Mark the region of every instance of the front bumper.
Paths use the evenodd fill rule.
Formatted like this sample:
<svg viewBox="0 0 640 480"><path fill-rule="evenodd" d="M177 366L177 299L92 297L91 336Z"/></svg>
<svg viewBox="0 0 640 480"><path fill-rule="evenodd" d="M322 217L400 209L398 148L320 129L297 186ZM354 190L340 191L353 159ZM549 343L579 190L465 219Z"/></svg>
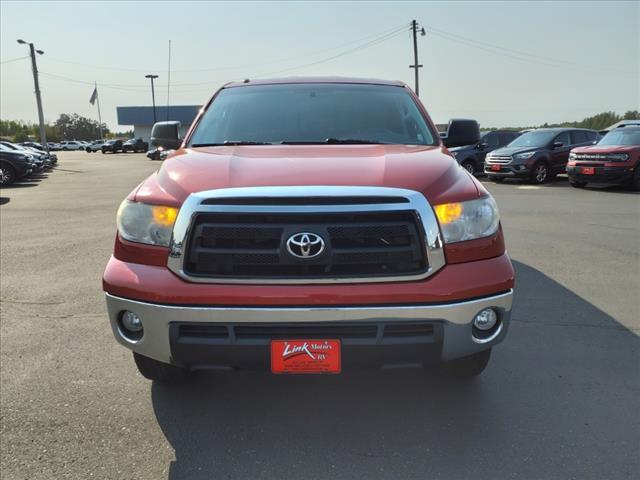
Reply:
<svg viewBox="0 0 640 480"><path fill-rule="evenodd" d="M531 171L530 167L525 164L500 164L500 170L498 171L492 170L492 166L497 164L492 164L484 163L484 173L490 177L511 178L524 178L529 176Z"/></svg>
<svg viewBox="0 0 640 480"><path fill-rule="evenodd" d="M332 306L260 307L227 306L223 307L166 305L137 301L106 294L107 307L112 329L118 342L136 352L163 362L199 368L223 367L268 369L270 340L274 338L337 338L341 340L343 352L343 364L345 368L365 364L370 366L447 361L473 354L499 343L506 334L510 320L513 290L505 292L471 300L442 304L337 307ZM490 336L480 339L473 335L472 320L480 310L493 307L498 314L500 322ZM133 342L124 335L120 325L121 313L125 310L133 311L140 317L145 331L141 339ZM368 326L367 335L340 328ZM181 334L181 326L200 327L188 334Z"/></svg>
<svg viewBox="0 0 640 480"><path fill-rule="evenodd" d="M571 181L591 183L628 184L633 180L634 166L613 166L591 165L583 165L581 166L568 166L567 171L568 176ZM586 166L594 168L594 175L586 175L582 173L582 168Z"/></svg>

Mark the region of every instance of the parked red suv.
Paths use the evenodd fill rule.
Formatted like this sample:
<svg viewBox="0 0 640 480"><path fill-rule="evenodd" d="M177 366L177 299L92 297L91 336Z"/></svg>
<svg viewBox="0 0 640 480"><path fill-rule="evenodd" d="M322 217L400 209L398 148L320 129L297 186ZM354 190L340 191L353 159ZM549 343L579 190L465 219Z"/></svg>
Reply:
<svg viewBox="0 0 640 480"><path fill-rule="evenodd" d="M103 277L110 322L117 341L131 349L140 372L151 380L173 380L195 369L217 367L270 369L274 373L331 373L362 366L439 364L438 370L458 376L478 375L487 365L492 347L505 338L511 312L514 272L506 252L496 204L488 191L449 155L421 102L407 86L398 82L351 79L291 79L226 84L201 111L185 138L180 141L176 122L162 122L153 127L152 144L176 151L126 198L118 210L116 245ZM477 143L479 132L476 121L450 125L450 146Z"/></svg>
<svg viewBox="0 0 640 480"><path fill-rule="evenodd" d="M567 172L571 185L577 188L585 187L589 183L605 183L627 185L631 186L635 191L640 191L640 126L623 126L615 129L606 134L596 145L576 148L571 151L567 168Z"/></svg>

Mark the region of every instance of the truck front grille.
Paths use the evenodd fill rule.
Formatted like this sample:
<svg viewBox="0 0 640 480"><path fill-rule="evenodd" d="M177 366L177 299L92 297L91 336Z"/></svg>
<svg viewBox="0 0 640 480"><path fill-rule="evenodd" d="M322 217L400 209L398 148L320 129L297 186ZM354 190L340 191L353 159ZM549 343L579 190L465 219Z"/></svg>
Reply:
<svg viewBox="0 0 640 480"><path fill-rule="evenodd" d="M195 277L203 277L251 279L305 278L309 279L393 276L418 274L427 270L428 265L423 238L416 214L412 211L398 211L382 212L332 213L197 213L187 243L184 267L185 274ZM294 234L308 231L323 239L325 250L315 258L296 258L287 249L287 242Z"/></svg>

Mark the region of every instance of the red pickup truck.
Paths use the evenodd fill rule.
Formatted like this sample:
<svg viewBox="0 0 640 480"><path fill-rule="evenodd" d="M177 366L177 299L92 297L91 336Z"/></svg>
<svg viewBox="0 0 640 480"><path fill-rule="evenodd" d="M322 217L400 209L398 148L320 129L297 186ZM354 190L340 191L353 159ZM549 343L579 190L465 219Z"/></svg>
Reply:
<svg viewBox="0 0 640 480"><path fill-rule="evenodd" d="M131 192L118 209L116 243L103 278L110 321L116 340L132 350L140 373L151 380L167 381L185 377L191 370L208 368L263 369L278 373L337 373L350 368L419 365L458 377L471 377L485 370L492 347L505 338L511 313L514 272L505 248L497 206L490 193L450 155L421 102L405 84L380 80L299 78L231 83L218 90L200 112L184 139L179 139L176 122L160 122L153 127L152 144L173 152L158 170ZM479 141L479 130L476 122L451 122L446 145L467 145Z"/></svg>

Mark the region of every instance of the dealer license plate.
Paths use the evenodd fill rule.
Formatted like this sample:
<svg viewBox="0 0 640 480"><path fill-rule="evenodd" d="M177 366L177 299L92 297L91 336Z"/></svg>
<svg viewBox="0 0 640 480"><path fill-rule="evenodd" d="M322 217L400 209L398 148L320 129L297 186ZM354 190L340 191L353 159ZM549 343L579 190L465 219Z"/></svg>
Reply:
<svg viewBox="0 0 640 480"><path fill-rule="evenodd" d="M339 339L302 339L298 340L271 340L271 373L281 374L330 373L336 374L341 372L341 344Z"/></svg>
<svg viewBox="0 0 640 480"><path fill-rule="evenodd" d="M582 167L581 169L581 173L587 175L594 175L595 173L595 168L593 167Z"/></svg>
<svg viewBox="0 0 640 480"><path fill-rule="evenodd" d="M500 171L501 169L501 165L500 165L495 164L491 165L491 171Z"/></svg>

